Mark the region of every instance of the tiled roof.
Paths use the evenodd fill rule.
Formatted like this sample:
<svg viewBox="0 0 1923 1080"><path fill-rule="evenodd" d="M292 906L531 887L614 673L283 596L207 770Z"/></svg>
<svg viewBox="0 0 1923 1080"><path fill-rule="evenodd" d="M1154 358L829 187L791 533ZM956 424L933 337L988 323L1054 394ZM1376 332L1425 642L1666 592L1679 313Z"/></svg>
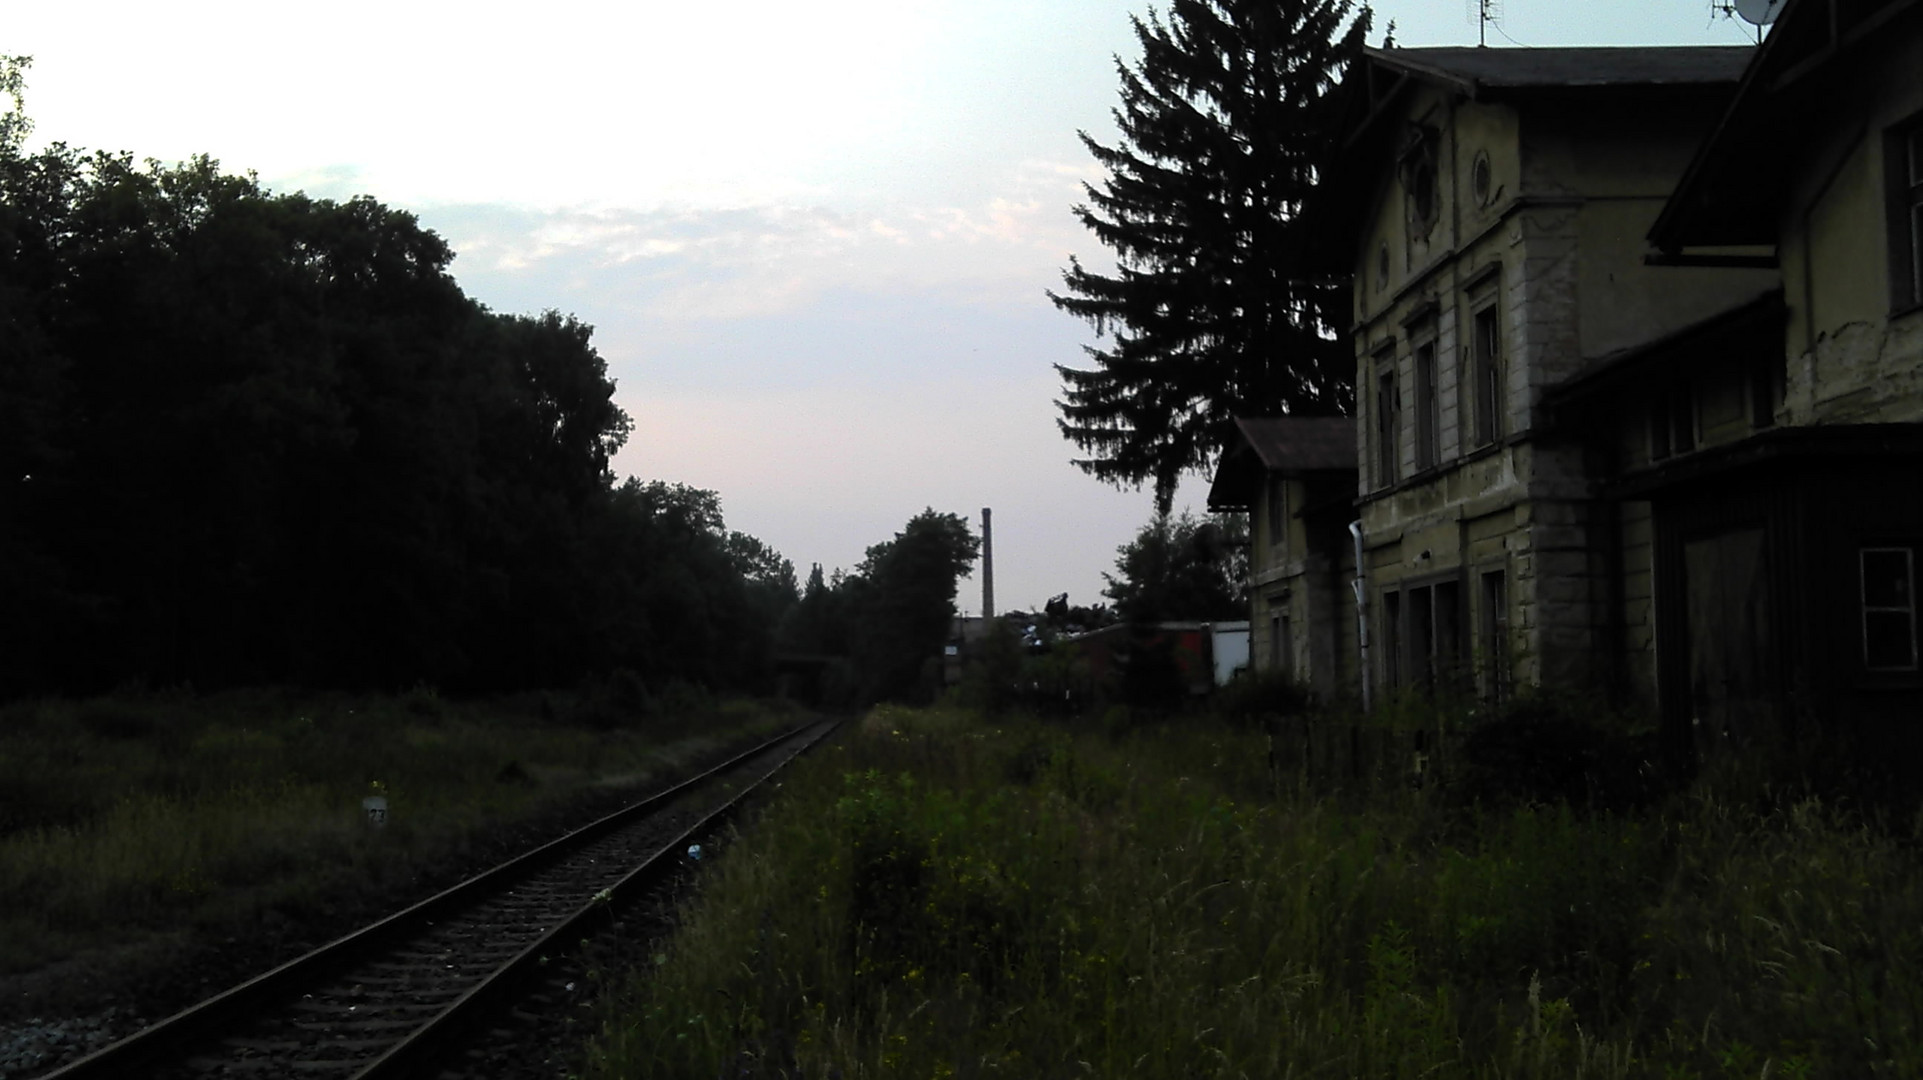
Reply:
<svg viewBox="0 0 1923 1080"><path fill-rule="evenodd" d="M1265 472L1297 476L1308 473L1353 472L1357 469L1356 423L1352 417L1286 417L1236 418L1239 437L1221 456L1207 499L1210 510L1248 510L1264 482Z"/></svg>
<svg viewBox="0 0 1923 1080"><path fill-rule="evenodd" d="M1751 46L1668 46L1654 47L1495 48L1456 47L1368 49L1369 56L1385 65L1462 84L1466 90L1577 87L1730 84L1737 82L1756 50Z"/></svg>
<svg viewBox="0 0 1923 1080"><path fill-rule="evenodd" d="M1282 417L1236 418L1236 425L1267 470L1294 473L1328 470L1356 469L1357 456L1356 425L1353 417Z"/></svg>

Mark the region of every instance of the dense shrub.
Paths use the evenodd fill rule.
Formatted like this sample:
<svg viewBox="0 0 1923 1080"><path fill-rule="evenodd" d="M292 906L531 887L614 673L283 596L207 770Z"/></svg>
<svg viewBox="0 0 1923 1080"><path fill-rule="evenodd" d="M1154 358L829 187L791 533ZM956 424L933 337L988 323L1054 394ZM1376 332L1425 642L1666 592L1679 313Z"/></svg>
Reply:
<svg viewBox="0 0 1923 1080"><path fill-rule="evenodd" d="M1277 718L1303 715L1309 711L1313 697L1307 687L1280 671L1272 668L1246 671L1227 685L1216 690L1210 710L1233 723L1255 727L1270 726Z"/></svg>
<svg viewBox="0 0 1923 1080"><path fill-rule="evenodd" d="M1653 734L1630 734L1619 721L1549 694L1522 698L1492 718L1471 726L1462 742L1458 763L1451 780L1459 799L1502 806L1520 803L1551 804L1617 809L1644 803L1659 790L1659 754Z"/></svg>

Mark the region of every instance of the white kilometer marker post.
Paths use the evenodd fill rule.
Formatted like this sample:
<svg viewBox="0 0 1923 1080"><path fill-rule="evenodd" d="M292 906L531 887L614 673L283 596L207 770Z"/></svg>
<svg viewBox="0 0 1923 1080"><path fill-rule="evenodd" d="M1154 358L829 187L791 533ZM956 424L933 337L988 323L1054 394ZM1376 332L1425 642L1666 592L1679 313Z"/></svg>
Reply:
<svg viewBox="0 0 1923 1080"><path fill-rule="evenodd" d="M388 803L384 793L384 786L379 780L372 783L372 794L362 799L362 806L368 825L375 828L381 828L387 823L388 811Z"/></svg>

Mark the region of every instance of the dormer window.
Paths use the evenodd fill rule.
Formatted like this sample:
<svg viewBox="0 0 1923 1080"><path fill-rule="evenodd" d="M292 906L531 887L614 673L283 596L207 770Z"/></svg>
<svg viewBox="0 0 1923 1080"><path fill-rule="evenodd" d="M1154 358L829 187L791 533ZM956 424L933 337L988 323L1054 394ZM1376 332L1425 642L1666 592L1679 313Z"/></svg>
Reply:
<svg viewBox="0 0 1923 1080"><path fill-rule="evenodd" d="M1439 218L1440 202L1437 186L1437 167L1439 135L1435 128L1425 125L1414 125L1408 130L1399 162L1399 170L1406 195L1411 237L1427 237Z"/></svg>

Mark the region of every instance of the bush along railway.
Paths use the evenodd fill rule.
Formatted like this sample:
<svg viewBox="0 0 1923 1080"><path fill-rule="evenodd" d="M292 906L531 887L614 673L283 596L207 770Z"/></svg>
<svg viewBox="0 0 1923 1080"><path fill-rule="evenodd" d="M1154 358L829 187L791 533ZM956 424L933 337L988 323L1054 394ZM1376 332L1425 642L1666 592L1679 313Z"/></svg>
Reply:
<svg viewBox="0 0 1923 1080"><path fill-rule="evenodd" d="M360 1080L463 1074L477 1066L468 1048L494 1019L532 995L551 958L562 956L613 925L617 917L690 859L690 847L701 842L744 797L831 731L837 721L822 721L774 738L679 784L269 971L43 1076L43 1080L93 1080L97 1078L312 1077Z"/></svg>

